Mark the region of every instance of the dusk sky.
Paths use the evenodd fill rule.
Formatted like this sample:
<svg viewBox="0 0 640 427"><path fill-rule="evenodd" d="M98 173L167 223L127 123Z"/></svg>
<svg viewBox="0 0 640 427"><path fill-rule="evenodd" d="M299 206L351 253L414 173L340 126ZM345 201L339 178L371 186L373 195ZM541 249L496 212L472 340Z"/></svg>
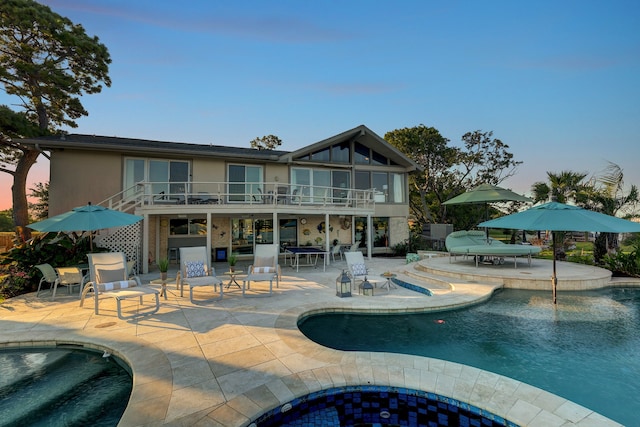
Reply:
<svg viewBox="0 0 640 427"><path fill-rule="evenodd" d="M83 25L89 35L97 35L110 51L112 87L81 99L90 116L78 120L78 127L69 132L170 141L248 147L251 139L273 133L283 140L282 150L294 150L363 124L382 137L387 131L424 124L435 128L454 145L461 145L461 135L472 130L490 131L509 146L516 159L523 161L515 176L500 185L528 195L534 181L546 181L546 172L572 171L599 174L612 162L623 168L626 184L640 184L640 1L428 1L279 1L43 0L53 11ZM10 176L0 173L0 210L11 207ZM30 176L31 182L48 181L48 164L42 157ZM17 103L0 91L0 105Z"/></svg>

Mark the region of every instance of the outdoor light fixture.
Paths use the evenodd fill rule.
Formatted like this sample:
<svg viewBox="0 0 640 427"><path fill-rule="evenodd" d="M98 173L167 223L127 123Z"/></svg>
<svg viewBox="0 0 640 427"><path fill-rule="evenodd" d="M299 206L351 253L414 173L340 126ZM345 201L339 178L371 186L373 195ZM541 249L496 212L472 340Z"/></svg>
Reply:
<svg viewBox="0 0 640 427"><path fill-rule="evenodd" d="M341 297L351 297L351 279L344 269L340 276L336 280L336 296Z"/></svg>

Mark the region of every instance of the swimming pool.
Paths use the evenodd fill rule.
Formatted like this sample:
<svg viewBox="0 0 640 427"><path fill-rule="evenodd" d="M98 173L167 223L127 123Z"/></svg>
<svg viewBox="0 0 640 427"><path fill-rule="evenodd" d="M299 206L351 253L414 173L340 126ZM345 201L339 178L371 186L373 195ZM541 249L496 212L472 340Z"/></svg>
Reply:
<svg viewBox="0 0 640 427"><path fill-rule="evenodd" d="M111 427L117 425L127 405L132 388L132 376L114 356L103 357L103 353L75 348L22 348L0 350L0 426L98 426Z"/></svg>
<svg viewBox="0 0 640 427"><path fill-rule="evenodd" d="M301 319L298 326L306 336L322 345L341 350L379 351L417 355L448 360L484 369L528 383L573 401L626 425L637 425L640 404L640 289L614 289L593 292L562 293L555 308L547 292L505 290L498 293L487 303L461 310L424 314L386 315L334 314L316 315Z"/></svg>

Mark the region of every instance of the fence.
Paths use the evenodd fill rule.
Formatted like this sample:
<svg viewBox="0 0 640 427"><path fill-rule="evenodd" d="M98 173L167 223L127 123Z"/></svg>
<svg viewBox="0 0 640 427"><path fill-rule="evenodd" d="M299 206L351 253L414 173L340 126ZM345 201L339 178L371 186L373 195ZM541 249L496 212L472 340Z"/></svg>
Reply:
<svg viewBox="0 0 640 427"><path fill-rule="evenodd" d="M12 247L13 247L13 240L15 236L15 232L0 232L0 253L4 252Z"/></svg>

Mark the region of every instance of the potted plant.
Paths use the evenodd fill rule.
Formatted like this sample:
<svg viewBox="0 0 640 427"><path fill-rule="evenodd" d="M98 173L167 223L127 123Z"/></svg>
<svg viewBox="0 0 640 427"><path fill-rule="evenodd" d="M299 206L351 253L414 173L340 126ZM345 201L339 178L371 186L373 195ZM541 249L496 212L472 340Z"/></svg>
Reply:
<svg viewBox="0 0 640 427"><path fill-rule="evenodd" d="M235 266L237 262L237 255L233 253L231 253L228 257L227 262L228 260L229 267L231 272L233 272L235 270Z"/></svg>
<svg viewBox="0 0 640 427"><path fill-rule="evenodd" d="M167 273L169 265L169 260L165 258L158 260L157 264L160 272L160 276L161 280L166 280L167 278Z"/></svg>

